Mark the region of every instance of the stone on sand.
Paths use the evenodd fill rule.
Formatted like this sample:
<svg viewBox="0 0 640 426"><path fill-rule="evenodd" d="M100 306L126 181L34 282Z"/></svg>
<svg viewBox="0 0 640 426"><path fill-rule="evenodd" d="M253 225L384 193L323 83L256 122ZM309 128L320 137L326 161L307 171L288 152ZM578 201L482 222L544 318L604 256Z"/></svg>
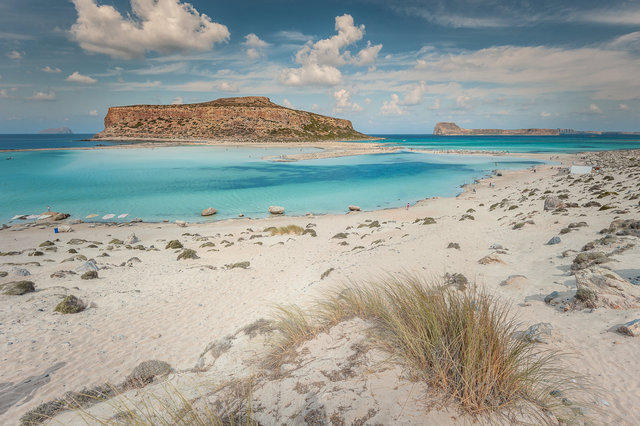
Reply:
<svg viewBox="0 0 640 426"><path fill-rule="evenodd" d="M575 272L576 286L576 290L575 303L577 307L595 308L599 307L617 309L633 309L640 308L640 286L636 286L631 283L612 271L598 266L595 266Z"/></svg>
<svg viewBox="0 0 640 426"><path fill-rule="evenodd" d="M270 206L269 209L269 213L275 215L279 215L284 214L285 210L284 207L278 206Z"/></svg>
<svg viewBox="0 0 640 426"><path fill-rule="evenodd" d="M201 216L209 216L214 215L217 213L217 209L213 208L214 207L210 207L203 210L202 209Z"/></svg>
<svg viewBox="0 0 640 426"><path fill-rule="evenodd" d="M505 264L505 263L497 254L493 253L493 254L488 255L478 260L478 263L483 265L494 264Z"/></svg>
<svg viewBox="0 0 640 426"><path fill-rule="evenodd" d="M502 286L511 286L518 285L520 284L525 285L529 283L529 281L527 277L523 275L511 275L504 280L499 284Z"/></svg>
<svg viewBox="0 0 640 426"><path fill-rule="evenodd" d="M90 270L85 272L81 275L81 279L85 280L96 279L98 278L98 272L93 270Z"/></svg>
<svg viewBox="0 0 640 426"><path fill-rule="evenodd" d="M564 204L561 199L555 196L549 196L545 198L544 205L544 210L553 210L558 209L564 207Z"/></svg>
<svg viewBox="0 0 640 426"><path fill-rule="evenodd" d="M126 379L126 383L131 386L142 387L152 382L155 377L167 375L173 371L171 365L166 362L157 360L148 360L150 361L145 361L137 365L132 372Z"/></svg>
<svg viewBox="0 0 640 426"><path fill-rule="evenodd" d="M348 208L351 211L361 211L361 208L359 206L353 205L349 205Z"/></svg>
<svg viewBox="0 0 640 426"><path fill-rule="evenodd" d="M628 322L618 328L618 332L634 337L636 337L640 335L640 318Z"/></svg>
<svg viewBox="0 0 640 426"><path fill-rule="evenodd" d="M525 331L521 333L519 337L523 340L536 343L549 343L549 341L552 336L552 332L553 326L549 323L542 322L531 326Z"/></svg>
<svg viewBox="0 0 640 426"><path fill-rule="evenodd" d="M547 245L552 245L559 244L561 242L561 238L558 236L553 236L547 243Z"/></svg>
<svg viewBox="0 0 640 426"><path fill-rule="evenodd" d="M129 245L131 245L139 241L138 237L134 234L136 233L132 233L124 240L124 244Z"/></svg>
<svg viewBox="0 0 640 426"><path fill-rule="evenodd" d="M78 313L84 310L86 306L84 302L80 299L73 295L69 295L64 298L56 307L53 311L65 314L73 314Z"/></svg>

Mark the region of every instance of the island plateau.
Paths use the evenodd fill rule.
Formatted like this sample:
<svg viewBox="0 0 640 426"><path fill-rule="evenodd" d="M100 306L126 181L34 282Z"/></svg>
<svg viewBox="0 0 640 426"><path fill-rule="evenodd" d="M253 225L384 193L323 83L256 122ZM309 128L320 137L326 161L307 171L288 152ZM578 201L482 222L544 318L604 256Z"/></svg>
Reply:
<svg viewBox="0 0 640 426"><path fill-rule="evenodd" d="M500 129L466 129L459 127L455 122L438 122L435 127L433 133L434 135L445 136L467 136L471 135L478 136L496 135L515 136L525 135L540 136L556 136L560 135L560 129L542 129L538 128L524 129L514 129L510 130Z"/></svg>
<svg viewBox="0 0 640 426"><path fill-rule="evenodd" d="M151 140L155 141L198 140L214 140L247 142L272 141L364 140L371 137L354 130L351 121L283 107L271 102L268 97L246 97L223 98L203 103L175 105L139 105L110 107L104 121L104 130L93 137L97 140Z"/></svg>

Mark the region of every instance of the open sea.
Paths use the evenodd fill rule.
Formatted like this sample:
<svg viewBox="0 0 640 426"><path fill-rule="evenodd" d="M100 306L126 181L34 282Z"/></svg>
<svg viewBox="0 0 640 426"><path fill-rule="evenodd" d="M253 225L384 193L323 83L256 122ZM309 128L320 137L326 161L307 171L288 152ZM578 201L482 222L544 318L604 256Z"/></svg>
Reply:
<svg viewBox="0 0 640 426"><path fill-rule="evenodd" d="M145 221L180 220L201 222L236 217L241 213L248 217L265 217L270 204L284 206L288 215L336 213L347 212L347 205L354 204L366 210L403 206L428 197L458 195L462 185L489 174L495 169L515 169L531 167L540 161L489 155L476 156L427 154L405 151L399 153L367 155L286 163L266 161L262 157L301 152L315 152L314 148L243 148L194 146L97 150L51 150L57 148L94 146L99 143L81 141L92 135L0 135L0 149L41 149L37 151L13 151L0 153L0 223L7 223L14 215L43 213L50 205L52 211L71 213L73 218L85 219L86 215L95 214L94 222L107 214L129 214L123 221L138 217ZM525 137L485 138L435 137L431 135L388 135L388 143L415 148L489 150L516 152L570 152L592 150L640 148L638 137ZM208 207L218 208L218 214L210 218L201 218L200 211Z"/></svg>

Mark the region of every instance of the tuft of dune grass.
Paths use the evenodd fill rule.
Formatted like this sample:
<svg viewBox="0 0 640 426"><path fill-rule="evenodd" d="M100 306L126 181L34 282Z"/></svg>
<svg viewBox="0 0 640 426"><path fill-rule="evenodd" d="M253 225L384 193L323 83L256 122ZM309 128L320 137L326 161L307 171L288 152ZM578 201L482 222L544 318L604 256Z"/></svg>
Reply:
<svg viewBox="0 0 640 426"><path fill-rule="evenodd" d="M276 369L295 355L295 347L348 318L358 317L369 321L373 326L376 343L432 388L438 390L445 400L455 400L467 414L491 414L517 411L520 417L534 418L534 423L554 424L559 420L582 415L574 403L567 404L567 397L560 400L552 395L565 394L575 381L558 365L559 353L540 349L536 343L515 337L519 324L515 322L508 304L476 288L459 291L447 286L429 284L422 279L410 275L399 278L390 277L372 285L355 284L334 291L315 301L314 308L305 310L298 307L278 307L274 326L279 334L267 359L267 366Z"/></svg>
<svg viewBox="0 0 640 426"><path fill-rule="evenodd" d="M289 234L300 235L304 232L303 228L299 226L291 224L286 226L280 227L272 227L268 228L272 236L279 235L285 235Z"/></svg>

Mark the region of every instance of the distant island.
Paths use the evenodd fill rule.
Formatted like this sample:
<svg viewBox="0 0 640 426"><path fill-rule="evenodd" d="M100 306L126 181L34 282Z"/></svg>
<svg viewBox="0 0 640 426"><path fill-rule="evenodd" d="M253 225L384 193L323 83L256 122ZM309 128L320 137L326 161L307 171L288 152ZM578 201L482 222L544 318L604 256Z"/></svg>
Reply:
<svg viewBox="0 0 640 426"><path fill-rule="evenodd" d="M67 127L60 127L58 128L50 128L39 131L39 134L73 134L72 130Z"/></svg>
<svg viewBox="0 0 640 426"><path fill-rule="evenodd" d="M104 121L105 129L94 136L93 140L140 140L163 141L190 140L259 141L285 141L354 140L373 139L368 136L354 130L351 121L287 108L271 102L269 98L253 96L249 97L221 98L210 102L179 105L141 105L110 107Z"/></svg>
<svg viewBox="0 0 640 426"><path fill-rule="evenodd" d="M558 128L554 129L535 128L523 129L466 129L459 127L455 122L438 122L434 129L433 134L440 136L505 136L549 136L572 135L639 135L640 132L593 131L580 131L572 129L562 129Z"/></svg>

